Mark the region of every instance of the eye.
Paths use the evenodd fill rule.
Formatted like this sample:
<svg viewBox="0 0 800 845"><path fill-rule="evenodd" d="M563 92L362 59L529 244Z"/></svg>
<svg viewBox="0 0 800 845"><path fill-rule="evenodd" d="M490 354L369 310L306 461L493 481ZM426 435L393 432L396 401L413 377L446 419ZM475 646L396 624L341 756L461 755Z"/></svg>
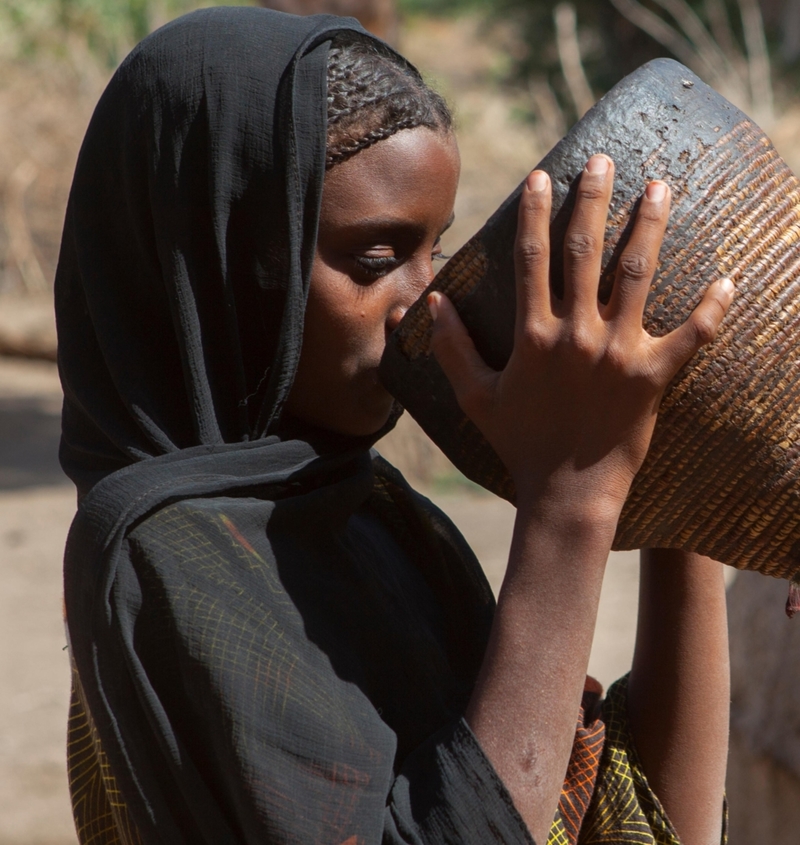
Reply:
<svg viewBox="0 0 800 845"><path fill-rule="evenodd" d="M441 239L439 238L434 245L434 248L431 255L433 261L442 260L449 260L452 256L443 253L441 243Z"/></svg>
<svg viewBox="0 0 800 845"><path fill-rule="evenodd" d="M381 245L350 253L350 259L354 264L356 272L352 274L355 281L367 285L389 274L403 263L416 247L385 246ZM442 254L441 239L438 237L431 252L431 260L448 260L451 256Z"/></svg>
<svg viewBox="0 0 800 845"><path fill-rule="evenodd" d="M376 279L381 277L387 274L401 263L399 259L394 255L372 256L355 254L352 257L357 267L367 276Z"/></svg>

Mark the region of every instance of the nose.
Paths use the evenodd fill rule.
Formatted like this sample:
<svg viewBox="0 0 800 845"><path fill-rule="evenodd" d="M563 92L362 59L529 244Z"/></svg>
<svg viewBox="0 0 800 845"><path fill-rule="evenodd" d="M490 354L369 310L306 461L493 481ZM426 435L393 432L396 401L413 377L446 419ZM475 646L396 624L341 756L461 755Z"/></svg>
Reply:
<svg viewBox="0 0 800 845"><path fill-rule="evenodd" d="M419 297L432 281L435 274L432 262L429 257L425 267L421 267L402 283L398 285L395 300L387 313L386 326L386 337L396 329L408 310Z"/></svg>

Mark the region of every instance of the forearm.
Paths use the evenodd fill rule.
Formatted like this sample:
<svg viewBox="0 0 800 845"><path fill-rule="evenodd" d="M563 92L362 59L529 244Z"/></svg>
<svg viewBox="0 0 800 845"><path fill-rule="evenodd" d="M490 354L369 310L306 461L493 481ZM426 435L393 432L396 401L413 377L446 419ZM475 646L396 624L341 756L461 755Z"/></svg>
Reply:
<svg viewBox="0 0 800 845"><path fill-rule="evenodd" d="M576 720L585 680L605 564L614 530L614 519L599 519L585 511L571 519L564 508L551 518L539 508L522 507L518 512L510 558L482 671L467 713L467 721L508 790L537 843L545 843L556 810L574 740Z"/></svg>
<svg viewBox="0 0 800 845"><path fill-rule="evenodd" d="M648 780L685 845L716 845L720 840L722 807L727 756L730 688L726 609L722 565L701 556L670 550L649 550L642 553L639 619L635 652L629 687L629 711L634 739Z"/></svg>

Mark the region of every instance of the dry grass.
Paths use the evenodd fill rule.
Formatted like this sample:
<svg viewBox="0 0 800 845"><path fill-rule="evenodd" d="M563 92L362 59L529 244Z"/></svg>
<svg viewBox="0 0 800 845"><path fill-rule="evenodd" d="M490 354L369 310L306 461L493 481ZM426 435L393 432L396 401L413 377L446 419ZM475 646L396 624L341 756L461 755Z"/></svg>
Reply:
<svg viewBox="0 0 800 845"><path fill-rule="evenodd" d="M88 54L81 55L76 49L72 60L4 61L0 67L0 220L0 293L40 292L51 288L56 264L64 212L77 153L93 108L105 82L106 75Z"/></svg>
<svg viewBox="0 0 800 845"><path fill-rule="evenodd" d="M74 43L63 61L51 59L0 63L0 293L37 289L52 285L65 206L77 153L93 108L109 75L84 48ZM532 129L512 119L514 109L522 104L519 98L502 92L494 82L502 65L506 46L500 35L489 41L480 34L478 21L468 18L452 21L433 21L421 18L410 21L401 35L400 47L428 75L434 79L457 109L463 161L462 185L457 207L457 224L449 234L446 246L451 252L471 235L539 158L542 150Z"/></svg>

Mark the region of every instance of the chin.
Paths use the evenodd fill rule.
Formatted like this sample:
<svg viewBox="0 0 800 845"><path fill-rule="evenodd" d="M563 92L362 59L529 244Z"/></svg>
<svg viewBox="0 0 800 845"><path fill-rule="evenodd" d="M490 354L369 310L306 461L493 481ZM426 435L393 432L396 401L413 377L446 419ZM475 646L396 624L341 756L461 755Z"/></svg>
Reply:
<svg viewBox="0 0 800 845"><path fill-rule="evenodd" d="M388 412L379 419L374 419L370 421L360 421L342 428L340 433L358 437L368 437L376 434L385 426L389 419L390 414Z"/></svg>
<svg viewBox="0 0 800 845"><path fill-rule="evenodd" d="M376 409L369 413L364 413L342 422L342 427L338 429L341 433L353 436L364 437L376 434L385 426L390 417L394 403L390 396L388 403L383 403L380 409Z"/></svg>

